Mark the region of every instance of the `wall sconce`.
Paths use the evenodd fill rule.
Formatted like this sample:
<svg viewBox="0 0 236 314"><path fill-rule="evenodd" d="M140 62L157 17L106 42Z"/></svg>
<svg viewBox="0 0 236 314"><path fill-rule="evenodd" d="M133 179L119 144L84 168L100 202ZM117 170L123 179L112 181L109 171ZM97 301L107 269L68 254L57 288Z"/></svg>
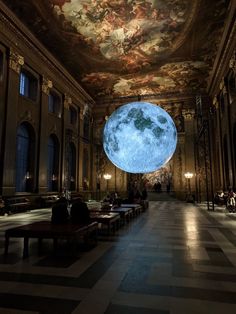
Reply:
<svg viewBox="0 0 236 314"><path fill-rule="evenodd" d="M107 173L103 175L103 178L106 180L107 184L106 189L108 192L108 182L111 178L112 177L111 174Z"/></svg>
<svg viewBox="0 0 236 314"><path fill-rule="evenodd" d="M188 184L188 192L186 197L186 201L188 202L192 202L194 201L193 196L191 193L191 189L190 180L193 176L193 173L188 172L187 171L184 175L187 180Z"/></svg>
<svg viewBox="0 0 236 314"><path fill-rule="evenodd" d="M191 179L193 177L193 173L188 172L184 174L185 178L187 179Z"/></svg>
<svg viewBox="0 0 236 314"><path fill-rule="evenodd" d="M29 181L30 177L29 171L27 171L25 177L27 181L28 179Z"/></svg>
<svg viewBox="0 0 236 314"><path fill-rule="evenodd" d="M112 176L110 175L112 174L107 173L103 175L103 178L106 180L110 180Z"/></svg>

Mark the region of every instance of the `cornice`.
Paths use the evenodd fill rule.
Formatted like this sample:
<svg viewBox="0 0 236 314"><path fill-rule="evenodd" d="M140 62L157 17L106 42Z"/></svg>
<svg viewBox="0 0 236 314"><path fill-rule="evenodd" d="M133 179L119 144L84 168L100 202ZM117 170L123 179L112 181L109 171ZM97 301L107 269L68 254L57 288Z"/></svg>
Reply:
<svg viewBox="0 0 236 314"><path fill-rule="evenodd" d="M49 76L49 74L55 76L57 81L61 81L61 85L65 87L65 92L68 90L73 97L78 101L79 96L82 105L85 102L89 104L89 106L93 107L94 101L92 98L79 84L59 62L40 42L16 16L8 8L1 0L0 2L0 35L2 31L2 33L5 38L7 33L11 34L11 38L7 38L10 43L11 47L20 54L22 54L22 49L19 48L18 42L22 43L26 48L24 52L24 58L27 53L27 50L34 54L36 58L40 58L47 68L47 73L39 73L43 76Z"/></svg>

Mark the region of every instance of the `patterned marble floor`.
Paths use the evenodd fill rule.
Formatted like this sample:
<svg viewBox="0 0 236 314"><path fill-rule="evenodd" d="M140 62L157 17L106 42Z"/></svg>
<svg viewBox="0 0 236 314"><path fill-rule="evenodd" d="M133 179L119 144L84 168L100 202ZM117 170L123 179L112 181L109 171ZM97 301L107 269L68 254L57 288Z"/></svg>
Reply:
<svg viewBox="0 0 236 314"><path fill-rule="evenodd" d="M8 257L4 257L3 253L4 243L4 232L7 228L40 220L49 219L51 210L36 210L29 213L19 214L6 217L0 216L0 313L8 314L39 313L68 314L66 313L95 314L175 314L236 313L236 214L230 214L222 210L207 212L205 205L197 206L174 200L170 201L151 201L149 209L113 235L109 236L99 236L99 244L90 251L79 251L76 256L72 255L69 246L63 242L59 243L59 250L52 255L52 244L50 240L43 242L42 255L38 256L37 249L37 241L31 240L30 245L30 257L22 260L22 240L13 239L10 244Z"/></svg>

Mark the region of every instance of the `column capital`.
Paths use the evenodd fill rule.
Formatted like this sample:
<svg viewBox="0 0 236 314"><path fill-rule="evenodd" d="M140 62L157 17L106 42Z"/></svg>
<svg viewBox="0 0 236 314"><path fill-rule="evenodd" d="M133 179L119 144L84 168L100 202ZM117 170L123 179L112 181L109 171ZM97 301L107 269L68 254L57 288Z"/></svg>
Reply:
<svg viewBox="0 0 236 314"><path fill-rule="evenodd" d="M14 71L19 74L22 66L24 65L24 57L17 53L11 50L10 52L9 63L9 67Z"/></svg>
<svg viewBox="0 0 236 314"><path fill-rule="evenodd" d="M195 114L195 110L193 109L184 109L183 108L182 113L184 117L185 121L192 121L194 118Z"/></svg>
<svg viewBox="0 0 236 314"><path fill-rule="evenodd" d="M53 86L53 85L52 81L47 78L43 77L42 86L42 92L43 92L48 95L49 95L50 91L50 90Z"/></svg>

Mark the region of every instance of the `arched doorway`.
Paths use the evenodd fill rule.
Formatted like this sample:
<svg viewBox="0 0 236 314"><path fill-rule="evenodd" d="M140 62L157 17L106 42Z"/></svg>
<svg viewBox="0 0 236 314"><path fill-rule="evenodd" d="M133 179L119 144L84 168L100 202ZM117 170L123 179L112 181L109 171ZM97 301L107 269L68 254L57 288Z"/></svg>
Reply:
<svg viewBox="0 0 236 314"><path fill-rule="evenodd" d="M230 185L229 178L229 169L228 152L228 144L227 137L225 134L223 142L224 152L224 162L225 178L225 189L228 189Z"/></svg>
<svg viewBox="0 0 236 314"><path fill-rule="evenodd" d="M51 135L49 138L48 143L48 170L47 177L48 187L48 191L58 191L58 184L59 164L59 142L56 136L55 135Z"/></svg>
<svg viewBox="0 0 236 314"><path fill-rule="evenodd" d="M68 173L70 185L70 190L73 191L75 190L76 184L75 185L76 179L76 149L74 144L72 143L69 144L69 148L68 165Z"/></svg>
<svg viewBox="0 0 236 314"><path fill-rule="evenodd" d="M17 130L17 138L16 143L17 141L16 158L16 192L33 192L33 185L34 163L35 135L34 131L31 125L27 123L22 123Z"/></svg>

